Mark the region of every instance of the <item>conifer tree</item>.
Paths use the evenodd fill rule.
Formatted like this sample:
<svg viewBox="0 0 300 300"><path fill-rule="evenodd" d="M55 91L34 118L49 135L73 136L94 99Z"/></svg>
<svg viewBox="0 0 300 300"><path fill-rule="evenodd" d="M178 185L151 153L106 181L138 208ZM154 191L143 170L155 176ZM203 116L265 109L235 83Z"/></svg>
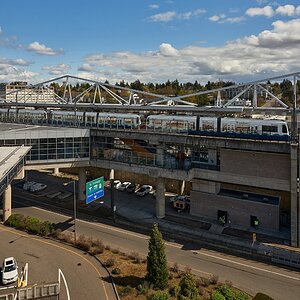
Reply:
<svg viewBox="0 0 300 300"><path fill-rule="evenodd" d="M155 288L164 289L168 286L168 276L167 261L165 253L165 246L163 240L162 235L159 230L157 224L154 224L151 234L149 242L149 250L147 258L147 273L146 278L149 282L153 284Z"/></svg>

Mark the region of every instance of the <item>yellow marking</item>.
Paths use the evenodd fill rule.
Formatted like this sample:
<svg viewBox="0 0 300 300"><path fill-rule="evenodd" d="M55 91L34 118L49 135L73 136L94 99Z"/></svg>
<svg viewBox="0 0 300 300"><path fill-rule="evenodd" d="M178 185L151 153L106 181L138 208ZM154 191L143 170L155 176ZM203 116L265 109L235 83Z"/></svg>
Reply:
<svg viewBox="0 0 300 300"><path fill-rule="evenodd" d="M94 264L93 264L86 258L82 255L74 251L52 243L46 241L38 238L31 237L27 235L4 228L0 227L0 230L3 231L9 232L13 234L17 235L34 240L60 249L71 253L80 257L93 267L96 272L101 279L101 275L99 271L95 266ZM101 280L101 281L105 295L107 300L109 300L105 286L103 282L103 280Z"/></svg>

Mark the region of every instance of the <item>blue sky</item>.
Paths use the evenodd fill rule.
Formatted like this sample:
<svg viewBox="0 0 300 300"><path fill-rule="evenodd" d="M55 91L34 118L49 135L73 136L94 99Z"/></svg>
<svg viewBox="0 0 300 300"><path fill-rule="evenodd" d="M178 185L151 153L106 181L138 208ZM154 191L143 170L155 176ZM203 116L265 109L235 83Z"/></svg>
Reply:
<svg viewBox="0 0 300 300"><path fill-rule="evenodd" d="M21 0L1 2L0 21L0 81L24 80L36 82L66 74L71 74L98 80L108 80L112 83L122 80L131 82L137 79L146 82L158 82L177 79L181 81L234 80L238 82L296 71L300 69L299 57L300 35L300 1L234 0L171 0L155 1L145 0L115 1L104 1L88 0L84 1L58 0L47 1L33 0L21 1Z"/></svg>

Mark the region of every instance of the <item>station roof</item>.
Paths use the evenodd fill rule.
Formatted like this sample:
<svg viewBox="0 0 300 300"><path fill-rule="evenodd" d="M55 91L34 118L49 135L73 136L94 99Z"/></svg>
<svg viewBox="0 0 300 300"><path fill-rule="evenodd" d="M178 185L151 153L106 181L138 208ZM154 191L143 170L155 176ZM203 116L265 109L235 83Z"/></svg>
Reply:
<svg viewBox="0 0 300 300"><path fill-rule="evenodd" d="M9 173L10 170L16 165L17 165L20 160L28 153L31 148L31 147L22 146L18 146L16 147L1 147L0 150L0 180Z"/></svg>

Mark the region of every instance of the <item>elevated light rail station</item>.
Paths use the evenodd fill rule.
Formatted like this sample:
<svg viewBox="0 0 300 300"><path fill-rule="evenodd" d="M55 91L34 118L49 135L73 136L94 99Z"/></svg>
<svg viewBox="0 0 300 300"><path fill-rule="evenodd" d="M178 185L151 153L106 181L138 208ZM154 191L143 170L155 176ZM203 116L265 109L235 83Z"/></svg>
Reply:
<svg viewBox="0 0 300 300"><path fill-rule="evenodd" d="M92 169L102 175L126 178L130 181L137 173L142 183L152 183L156 188L156 218L165 218L165 190L177 184L179 193L190 189L190 214L208 222L214 223L224 219L226 225L250 231L260 230L272 236L277 237L294 246L300 246L299 180L299 142L297 124L297 92L296 85L300 72L243 84L181 96L169 97L108 84L67 75L30 86L14 83L12 87L0 90L0 147L15 146L31 147L26 158L25 169L76 168L79 175L79 200L83 202L86 174ZM269 82L279 81L290 77L294 85L293 107L289 107L271 92ZM192 96L206 95L215 101L215 105L202 107L187 101ZM73 87L79 82L88 83L86 90L74 91ZM259 228L255 227L255 221L259 221ZM58 82L60 89L56 90Z"/></svg>

